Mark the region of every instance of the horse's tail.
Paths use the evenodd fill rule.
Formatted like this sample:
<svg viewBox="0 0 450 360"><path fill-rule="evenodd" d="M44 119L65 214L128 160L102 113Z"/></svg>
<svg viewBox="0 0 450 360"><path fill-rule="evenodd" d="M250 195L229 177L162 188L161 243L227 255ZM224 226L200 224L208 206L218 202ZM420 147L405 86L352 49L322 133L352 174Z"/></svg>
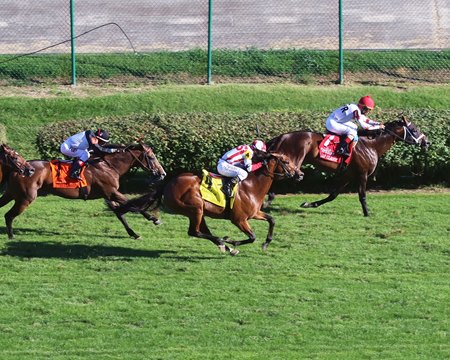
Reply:
<svg viewBox="0 0 450 360"><path fill-rule="evenodd" d="M142 196L135 198L129 200L123 203L118 206L113 207L106 201L111 210L122 215L130 212L139 213L143 211L152 211L158 209L161 205L164 186L160 186L153 189L148 193Z"/></svg>

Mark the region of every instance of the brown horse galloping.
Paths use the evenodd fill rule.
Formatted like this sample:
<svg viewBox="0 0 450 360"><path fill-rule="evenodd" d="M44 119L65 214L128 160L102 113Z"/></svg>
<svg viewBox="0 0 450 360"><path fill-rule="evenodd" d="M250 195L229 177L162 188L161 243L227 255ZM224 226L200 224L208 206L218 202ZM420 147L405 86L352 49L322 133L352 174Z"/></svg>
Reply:
<svg viewBox="0 0 450 360"><path fill-rule="evenodd" d="M364 215L369 216L366 200L366 187L368 178L375 170L380 157L388 151L397 140L401 140L408 144L421 146L423 148L428 148L429 144L426 136L411 122L403 116L401 120L389 122L385 124L385 129L378 131L379 135L375 136L373 139L362 135L353 151L352 158L347 168L342 172L334 191L333 190L327 198L313 202L300 204L304 208L315 208L336 198L351 181L356 180L359 184L358 192ZM319 158L319 145L323 138L323 134L303 131L297 131L289 133L283 134L269 141L267 144L269 150L279 152L287 155L300 169L302 164L312 164L327 171L335 172L339 171L340 164L332 162ZM273 199L273 195L271 193L268 200Z"/></svg>
<svg viewBox="0 0 450 360"><path fill-rule="evenodd" d="M22 213L38 196L52 194L70 199L79 199L83 198L87 200L103 198L115 203L124 203L127 199L119 190L119 178L132 168L139 167L151 173L151 181L157 181L163 179L166 174L156 157L152 149L141 142L136 145L130 145L112 154L106 154L100 159L91 159L84 172L87 183L86 195L78 188L53 188L52 173L49 161L39 160L29 161L36 170L31 177L23 177L16 173L11 173L6 191L0 199L0 208L14 200L14 205L5 215L8 238L14 238L12 224L14 219ZM123 215L116 213L118 218L124 226L128 234L136 239L140 237L128 225ZM144 211L140 213L147 219L157 223L157 219Z"/></svg>
<svg viewBox="0 0 450 360"><path fill-rule="evenodd" d="M11 148L5 144L0 144L0 184L2 184L3 180L8 179L11 172L15 172L20 175L28 177L32 175L35 171L34 167L29 164L21 155Z"/></svg>
<svg viewBox="0 0 450 360"><path fill-rule="evenodd" d="M124 214L130 211L139 212L150 207L156 208L160 205L162 197L164 197L164 205L173 212L188 217L190 223L188 231L188 235L209 240L219 247L222 252L226 251L235 256L240 251L228 247L225 242L236 246L254 242L256 237L248 222L249 219L266 220L269 224L269 231L265 242L263 246L263 250L267 249L272 239L273 231L275 223L273 218L260 210L266 194L275 178L294 178L302 175L286 156L274 153L270 154L258 152L258 156L265 157L262 167L256 171L249 174L248 178L239 184L235 199L233 209L223 208L203 200L200 191L201 178L191 173L183 173L173 178L164 186L159 189L142 197L131 200L115 209L118 212ZM212 235L205 221L205 216L222 219L228 219L249 237L245 240L233 241L227 237L223 238Z"/></svg>

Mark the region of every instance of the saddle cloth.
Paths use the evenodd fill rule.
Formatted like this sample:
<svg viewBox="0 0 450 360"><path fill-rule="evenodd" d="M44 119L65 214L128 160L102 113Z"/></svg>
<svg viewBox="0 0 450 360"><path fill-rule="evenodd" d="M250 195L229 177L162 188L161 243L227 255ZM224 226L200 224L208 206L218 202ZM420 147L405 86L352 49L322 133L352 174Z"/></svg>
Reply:
<svg viewBox="0 0 450 360"><path fill-rule="evenodd" d="M335 134L325 134L324 137L319 146L319 157L322 159L340 164L344 157L341 155L335 153L339 145L340 141L340 137ZM345 159L345 163L348 165L351 159L353 149L350 150L350 155Z"/></svg>
<svg viewBox="0 0 450 360"><path fill-rule="evenodd" d="M202 179L201 183L200 190L201 195L204 200L224 208L226 207L226 197L221 189L223 184L223 179L220 175L209 172L203 169L202 172ZM232 195L230 199L230 208L233 208L237 187L237 183L232 190Z"/></svg>
<svg viewBox="0 0 450 360"><path fill-rule="evenodd" d="M72 163L71 161L67 161L55 159L50 161L50 165L52 172L53 188L81 188L87 186L87 182L84 175L85 168L84 166L82 170L80 175L82 179L81 181L74 179L70 178L68 174Z"/></svg>

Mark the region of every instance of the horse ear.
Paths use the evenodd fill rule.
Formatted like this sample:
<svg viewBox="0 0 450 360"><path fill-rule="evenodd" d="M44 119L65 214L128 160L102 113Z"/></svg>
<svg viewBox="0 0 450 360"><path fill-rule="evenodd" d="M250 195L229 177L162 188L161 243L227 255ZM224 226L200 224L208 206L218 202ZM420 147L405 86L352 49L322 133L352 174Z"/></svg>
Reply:
<svg viewBox="0 0 450 360"><path fill-rule="evenodd" d="M401 118L405 125L408 126L411 124L411 123L403 113L401 113Z"/></svg>

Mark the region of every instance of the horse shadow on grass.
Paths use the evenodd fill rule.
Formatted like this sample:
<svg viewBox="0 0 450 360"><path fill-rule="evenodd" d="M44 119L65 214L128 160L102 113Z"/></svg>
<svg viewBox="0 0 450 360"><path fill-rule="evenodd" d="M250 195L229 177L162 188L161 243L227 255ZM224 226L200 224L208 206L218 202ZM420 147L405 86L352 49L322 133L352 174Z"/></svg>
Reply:
<svg viewBox="0 0 450 360"><path fill-rule="evenodd" d="M123 261L124 260L134 258L158 258L165 254L172 255L176 253L175 251L161 250L152 250L134 249L125 247L94 245L72 244L63 244L55 242L14 241L10 241L5 244L5 248L0 251L0 256L11 256L23 258L45 258L49 259L53 258L64 259L84 259L110 257L111 259L118 258Z"/></svg>
<svg viewBox="0 0 450 360"><path fill-rule="evenodd" d="M6 243L4 248L0 250L0 256L9 256L28 259L35 258L51 259L53 258L70 260L69 259L81 260L84 259L107 258L112 261L131 261L136 258L141 258L156 259L162 257L180 262L198 262L206 260L223 258L223 256L185 255L179 255L176 251L168 250L150 250L138 249L116 246L88 245L78 244L64 244L56 242L15 241L10 241Z"/></svg>

